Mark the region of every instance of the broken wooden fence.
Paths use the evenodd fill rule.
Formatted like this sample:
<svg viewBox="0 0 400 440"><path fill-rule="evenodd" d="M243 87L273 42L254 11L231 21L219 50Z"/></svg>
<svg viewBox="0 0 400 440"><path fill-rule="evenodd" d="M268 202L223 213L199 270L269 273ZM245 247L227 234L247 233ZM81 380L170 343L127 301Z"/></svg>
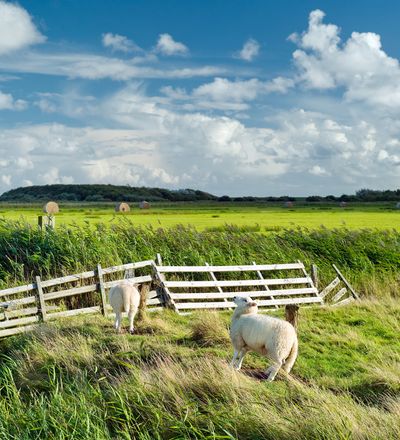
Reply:
<svg viewBox="0 0 400 440"><path fill-rule="evenodd" d="M333 268L337 275L319 294L322 299L333 306L340 306L348 304L355 300L359 300L359 296L354 289L334 263Z"/></svg>
<svg viewBox="0 0 400 440"><path fill-rule="evenodd" d="M154 266L156 282L160 285L167 305L178 312L196 309L216 309L231 308L236 305L231 301L235 295L250 296L256 300L260 308L268 308L293 304L320 304L324 301L320 297L311 277L307 273L304 266L301 262L286 264L275 264L259 265L255 263L250 265L214 266L207 265L203 266Z"/></svg>
<svg viewBox="0 0 400 440"><path fill-rule="evenodd" d="M106 299L106 291L125 279L140 284L142 289L147 289L152 281L152 269L154 262L149 260L105 268L99 266L94 270L48 280L42 280L39 276L35 276L35 281L32 283L0 291L0 311L2 308L2 321L0 313L0 337L12 335L32 328L39 322L81 314L100 313L107 314L110 309ZM147 294L147 305L151 308L163 304L154 291ZM148 275L134 276L133 271L147 268Z"/></svg>
<svg viewBox="0 0 400 440"><path fill-rule="evenodd" d="M126 279L146 290L148 310L158 310L166 306L181 314L200 309L229 309L235 306L232 300L235 295L250 296L257 301L259 308L264 309L302 305L323 304L329 296L331 304L340 305L359 297L335 265L337 276L328 286L319 293L314 283L317 279L317 268L313 267L311 276L309 276L302 262L283 264L260 264L220 266L206 264L202 266L164 266L159 255L157 265L153 260L149 260L105 268L99 266L94 270L44 281L37 275L33 283L0 291L0 309L4 318L0 315L0 337L13 335L33 328L37 323L80 314L101 313L107 315L111 308L107 302L107 290ZM148 291L151 284L155 286L156 290ZM136 269L143 273L135 277ZM342 282L345 287L339 288Z"/></svg>

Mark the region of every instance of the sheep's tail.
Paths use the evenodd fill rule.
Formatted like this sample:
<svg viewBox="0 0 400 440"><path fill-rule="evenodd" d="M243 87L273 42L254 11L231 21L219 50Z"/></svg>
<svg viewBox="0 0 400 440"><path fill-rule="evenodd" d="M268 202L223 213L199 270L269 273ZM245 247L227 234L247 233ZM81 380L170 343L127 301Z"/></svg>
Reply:
<svg viewBox="0 0 400 440"><path fill-rule="evenodd" d="M296 360L298 353L298 340L296 335L290 353L283 366L283 369L289 374Z"/></svg>
<svg viewBox="0 0 400 440"><path fill-rule="evenodd" d="M123 293L123 304L124 312L127 313L130 311L131 305L131 296L129 290L127 293L126 289Z"/></svg>
<svg viewBox="0 0 400 440"><path fill-rule="evenodd" d="M127 313L130 311L131 307L131 299L129 294L128 296L125 292L124 299L124 312Z"/></svg>

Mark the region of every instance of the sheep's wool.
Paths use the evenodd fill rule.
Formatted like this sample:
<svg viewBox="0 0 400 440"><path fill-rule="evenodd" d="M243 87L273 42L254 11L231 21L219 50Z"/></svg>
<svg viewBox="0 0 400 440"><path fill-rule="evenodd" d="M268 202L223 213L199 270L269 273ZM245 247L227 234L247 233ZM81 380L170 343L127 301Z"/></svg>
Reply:
<svg viewBox="0 0 400 440"><path fill-rule="evenodd" d="M256 314L258 310L254 303L251 299L241 298L237 298L236 303L238 306L233 314L230 332L231 340L235 350L234 356L231 365L240 370L243 358L248 351L254 351L262 355L266 356L272 361L272 365L268 368L266 372L268 380L273 380L276 374L281 367L289 373L297 357L298 346L297 335L295 329L289 322L279 319L263 315Z"/></svg>
<svg viewBox="0 0 400 440"><path fill-rule="evenodd" d="M110 289L109 296L109 301L114 313L116 314L115 323L115 327L118 332L121 330L122 312L128 313L130 324L129 332L133 333L134 327L133 322L139 306L140 300L140 294L138 290L135 286L128 282L124 281Z"/></svg>

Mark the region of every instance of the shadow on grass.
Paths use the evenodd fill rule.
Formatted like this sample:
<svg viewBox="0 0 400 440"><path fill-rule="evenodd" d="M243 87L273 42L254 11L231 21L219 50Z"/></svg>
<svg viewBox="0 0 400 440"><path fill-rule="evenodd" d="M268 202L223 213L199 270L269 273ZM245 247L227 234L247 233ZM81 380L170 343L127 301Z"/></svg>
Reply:
<svg viewBox="0 0 400 440"><path fill-rule="evenodd" d="M375 381L373 382L363 382L352 386L348 388L348 391L354 400L363 405L376 407L380 409L385 409L387 400L391 398L400 398L400 387L396 390L390 384L383 382Z"/></svg>

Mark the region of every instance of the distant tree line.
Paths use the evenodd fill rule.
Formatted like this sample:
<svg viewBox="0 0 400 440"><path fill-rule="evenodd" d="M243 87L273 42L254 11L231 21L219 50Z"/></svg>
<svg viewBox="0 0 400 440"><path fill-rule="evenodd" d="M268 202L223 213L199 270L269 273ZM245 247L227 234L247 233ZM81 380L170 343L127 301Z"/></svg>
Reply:
<svg viewBox="0 0 400 440"><path fill-rule="evenodd" d="M400 201L400 189L394 190L383 190L361 189L353 195L348 195L344 194L338 197L331 195L325 197L319 196L311 196L304 199L308 202L330 202L334 201L345 202L372 202L395 201Z"/></svg>
<svg viewBox="0 0 400 440"><path fill-rule="evenodd" d="M134 202L145 200L152 202L159 201L168 201L172 202L183 201L256 202L286 202L290 201L323 202L367 202L400 201L400 189L379 191L381 190L362 189L351 195L333 196L335 195L321 196L315 195L304 198L297 198L288 196L272 197L255 197L251 196L235 197L224 195L219 197L199 190L187 189L172 190L161 188L136 187L100 184L73 184L69 185L59 184L52 185L42 185L17 188L4 193L0 197L0 201L35 203L51 200L60 201L83 202L115 202L119 201Z"/></svg>
<svg viewBox="0 0 400 440"><path fill-rule="evenodd" d="M223 195L223 196L217 198L218 201L223 202L227 202L231 201L238 202L277 202L296 201L296 197L282 196L276 197L272 196L264 197L246 196L238 197L231 197L227 195Z"/></svg>
<svg viewBox="0 0 400 440"><path fill-rule="evenodd" d="M51 200L61 201L92 202L113 202L117 201L138 202L143 200L152 201L186 201L217 200L216 196L199 190L187 189L172 190L160 188L136 187L99 184L72 184L70 185L58 184L47 185L23 187L17 188L4 193L0 197L0 201L25 202L41 202Z"/></svg>

